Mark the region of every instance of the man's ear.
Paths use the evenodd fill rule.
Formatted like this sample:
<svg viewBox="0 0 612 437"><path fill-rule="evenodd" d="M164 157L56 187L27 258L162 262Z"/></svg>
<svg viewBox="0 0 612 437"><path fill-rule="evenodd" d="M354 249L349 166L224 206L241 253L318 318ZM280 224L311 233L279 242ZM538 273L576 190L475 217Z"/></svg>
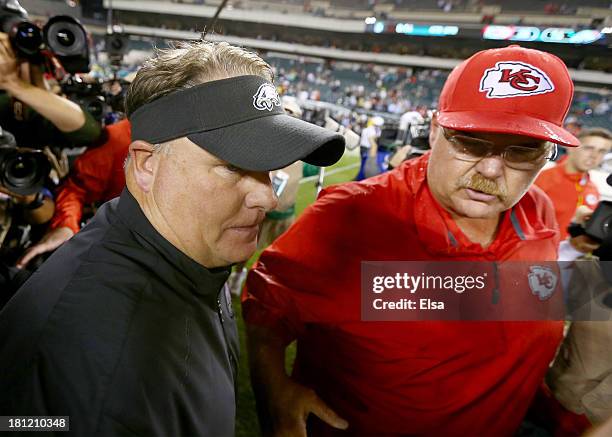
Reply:
<svg viewBox="0 0 612 437"><path fill-rule="evenodd" d="M437 111L433 111L432 118L430 123L429 142L430 148L433 148L434 144L435 144L440 131L439 125L437 121Z"/></svg>
<svg viewBox="0 0 612 437"><path fill-rule="evenodd" d="M152 189L155 178L156 171L158 166L160 154L154 153L154 146L147 142L138 140L131 143L129 147L129 152L134 179L136 183L143 192L147 193Z"/></svg>

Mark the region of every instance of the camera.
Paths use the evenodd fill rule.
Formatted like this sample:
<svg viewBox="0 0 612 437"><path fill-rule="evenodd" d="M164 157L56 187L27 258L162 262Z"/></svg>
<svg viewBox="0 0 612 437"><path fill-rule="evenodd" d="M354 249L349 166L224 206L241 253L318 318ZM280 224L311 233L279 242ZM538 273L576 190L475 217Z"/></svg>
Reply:
<svg viewBox="0 0 612 437"><path fill-rule="evenodd" d="M98 82L83 82L80 78L72 76L68 78L62 85L62 92L71 100L78 104L86 110L99 122L103 119L105 115L106 103L105 94L102 88L102 84Z"/></svg>
<svg viewBox="0 0 612 437"><path fill-rule="evenodd" d="M358 147L360 138L354 131L341 125L335 120L328 116L325 120L324 128L340 134L344 137L345 141L345 145L348 150L352 150Z"/></svg>
<svg viewBox="0 0 612 437"><path fill-rule="evenodd" d="M10 42L18 57L25 59L30 62L37 64L43 63L46 51L52 53L62 65L65 71L72 74L80 72L86 72L90 71L89 58L89 49L87 33L78 20L70 16L62 15L51 17L42 29L35 23L28 20L27 11L20 6L17 0L0 0L0 31L8 34Z"/></svg>
<svg viewBox="0 0 612 437"><path fill-rule="evenodd" d="M39 192L43 186L51 168L48 158L42 151L28 148L21 148L16 145L14 136L7 131L0 129L0 185L12 192L19 195L27 195Z"/></svg>
<svg viewBox="0 0 612 437"><path fill-rule="evenodd" d="M392 151L397 147L398 125L397 123L391 120L387 120L383 126L380 132L380 136L377 141L380 151Z"/></svg>
<svg viewBox="0 0 612 437"><path fill-rule="evenodd" d="M599 242L612 241L612 202L608 201L601 201L593 213L591 217L585 224L584 229L584 233L588 236Z"/></svg>
<svg viewBox="0 0 612 437"><path fill-rule="evenodd" d="M430 124L430 120L426 120L422 123L418 124L414 124L409 127L407 135L405 144L411 144L415 148L422 150L428 150L430 147L429 142Z"/></svg>
<svg viewBox="0 0 612 437"><path fill-rule="evenodd" d="M325 126L327 118L329 117L329 110L326 108L321 108L316 106L314 107L304 107L303 110L302 120L306 121L321 127Z"/></svg>

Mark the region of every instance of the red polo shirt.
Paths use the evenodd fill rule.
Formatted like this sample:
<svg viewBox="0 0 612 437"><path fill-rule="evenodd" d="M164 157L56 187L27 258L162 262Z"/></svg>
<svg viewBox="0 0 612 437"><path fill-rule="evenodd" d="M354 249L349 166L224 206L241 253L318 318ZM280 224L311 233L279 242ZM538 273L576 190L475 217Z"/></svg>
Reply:
<svg viewBox="0 0 612 437"><path fill-rule="evenodd" d="M336 412L349 421L351 433L361 435L478 436L482 435L511 436L519 426L562 337L562 322L362 322L360 310L360 261L365 260L497 260L554 261L557 257L558 235L551 203L539 189L533 187L513 209L505 214L495 241L486 249L469 241L432 196L425 181L428 156L406 162L395 170L358 183L348 183L325 190L317 202L306 210L300 220L264 252L248 279L243 301L243 313L247 323L263 325L274 329L287 340L297 339L298 350L293 377L317 392ZM318 420L308 421L312 435L334 435L335 431ZM522 300L529 291L520 286L515 292Z"/></svg>
<svg viewBox="0 0 612 437"><path fill-rule="evenodd" d="M588 173L567 173L565 164L567 160L567 156L558 161L555 166L541 172L535 182L539 187L543 189L552 201L555 209L556 218L559 225L562 240L568 237L567 228L571 222L577 208L582 205L585 205L592 209L596 207L600 198L599 192L595 184L591 181Z"/></svg>

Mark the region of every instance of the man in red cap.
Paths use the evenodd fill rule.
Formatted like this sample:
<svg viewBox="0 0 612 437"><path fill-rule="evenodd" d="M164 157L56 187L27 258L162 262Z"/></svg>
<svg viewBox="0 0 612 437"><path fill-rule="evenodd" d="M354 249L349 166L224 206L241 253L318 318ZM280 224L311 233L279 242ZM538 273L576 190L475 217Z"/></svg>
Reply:
<svg viewBox="0 0 612 437"><path fill-rule="evenodd" d="M486 436L511 436L518 429L562 337L562 321L430 321L405 323L362 320L360 300L361 261L556 261L559 235L550 200L532 183L547 160L553 158L557 144L576 147L579 141L562 127L572 99L573 85L564 62L549 53L513 46L479 52L455 68L442 89L438 113L431 122L430 153L402 164L399 168L365 181L344 184L327 189L293 226L264 253L248 278L242 308L247 325L252 377L264 432L282 435L335 435L345 428L351 435ZM506 293L492 295L493 302L537 302L551 297L538 294L525 277L503 279ZM286 374L284 363L285 347L297 339L297 356L291 377Z"/></svg>

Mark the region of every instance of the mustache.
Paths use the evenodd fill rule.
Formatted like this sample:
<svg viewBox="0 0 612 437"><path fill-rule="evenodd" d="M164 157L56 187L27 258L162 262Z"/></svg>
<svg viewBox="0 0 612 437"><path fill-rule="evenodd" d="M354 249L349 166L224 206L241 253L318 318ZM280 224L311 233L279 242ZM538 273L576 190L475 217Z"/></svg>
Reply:
<svg viewBox="0 0 612 437"><path fill-rule="evenodd" d="M485 193L485 194L494 195L502 199L507 198L507 192L505 188L500 186L496 181L487 178L478 173L474 173L471 177L465 176L458 181L458 189L466 188Z"/></svg>

